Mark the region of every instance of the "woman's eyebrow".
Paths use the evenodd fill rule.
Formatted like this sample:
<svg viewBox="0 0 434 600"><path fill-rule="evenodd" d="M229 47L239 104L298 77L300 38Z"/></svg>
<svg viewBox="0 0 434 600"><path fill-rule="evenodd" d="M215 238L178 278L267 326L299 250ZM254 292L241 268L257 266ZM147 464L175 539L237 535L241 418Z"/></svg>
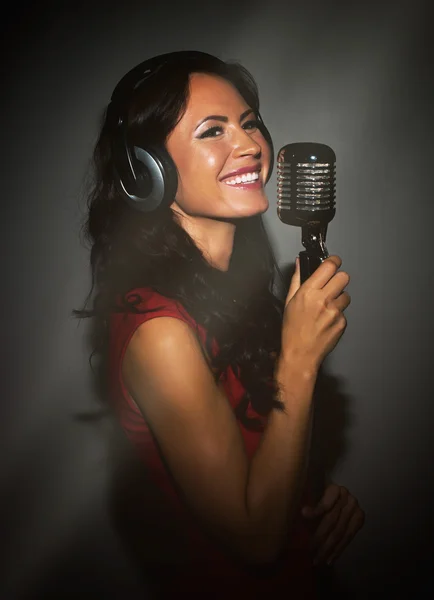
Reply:
<svg viewBox="0 0 434 600"><path fill-rule="evenodd" d="M201 120L195 129L199 128L202 124L208 120L215 120L223 122L228 122L228 117L220 115L209 115ZM253 112L254 112L253 109L249 108L240 115L240 122L248 115Z"/></svg>

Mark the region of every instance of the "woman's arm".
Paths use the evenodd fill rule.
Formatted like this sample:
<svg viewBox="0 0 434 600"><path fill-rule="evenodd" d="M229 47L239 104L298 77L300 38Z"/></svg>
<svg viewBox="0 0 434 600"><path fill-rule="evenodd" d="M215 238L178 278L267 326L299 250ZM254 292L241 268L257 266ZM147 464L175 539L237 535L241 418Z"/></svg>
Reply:
<svg viewBox="0 0 434 600"><path fill-rule="evenodd" d="M165 460L186 502L207 530L243 560L252 563L265 563L273 560L278 554L287 537L292 518L299 505L300 494L305 478L312 414L312 397L316 374L282 361L277 371L278 382L282 385L281 399L286 405L286 414L273 411L258 449L250 463L246 455L242 437L231 406L221 387L217 386L195 334L185 322L169 317L158 317L139 326L128 347L123 364L123 373L128 390L142 412L158 443Z"/></svg>
<svg viewBox="0 0 434 600"><path fill-rule="evenodd" d="M299 506L300 496L306 474L312 422L312 397L317 374L323 359L336 345L347 325L343 313L351 299L344 290L349 280L348 274L338 271L342 261L337 257L329 257L302 286L298 264L292 279L285 306L282 330L282 348L275 374L277 382L281 387L280 398L286 408L284 412L272 412L259 446L250 463L246 455L241 434L231 407L222 388L217 386L194 332L186 323L169 317L156 318L141 325L131 340L124 362L124 375L129 391L141 410L157 440L167 464L187 503L209 531L248 562L263 563L271 561L277 557L285 541L295 513Z"/></svg>

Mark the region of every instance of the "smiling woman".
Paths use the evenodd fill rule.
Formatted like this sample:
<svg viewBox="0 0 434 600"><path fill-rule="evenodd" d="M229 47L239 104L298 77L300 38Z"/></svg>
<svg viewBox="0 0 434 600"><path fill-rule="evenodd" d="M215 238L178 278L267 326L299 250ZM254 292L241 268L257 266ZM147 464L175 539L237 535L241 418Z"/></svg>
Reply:
<svg viewBox="0 0 434 600"><path fill-rule="evenodd" d="M273 153L271 138L259 114L258 94L252 76L242 67L199 52L179 52L150 59L129 72L115 88L94 154L94 182L90 197L86 231L91 243L93 291L92 307L77 314L94 317L99 351L107 367L110 402L150 478L148 502L139 503L139 511L124 502L124 510L143 546L148 548L141 566L155 583L155 598L172 598L181 593L193 598L260 598L280 594L299 599L315 598L309 532L301 514L301 502L309 497L306 477L312 418L312 396L320 364L338 341L345 327L344 311L350 300L344 289L348 281L337 257L329 258L302 287L297 267L285 302L272 293L277 267L260 218L269 205L264 188L272 169ZM168 523L177 524L176 545ZM144 527L143 514L150 515Z"/></svg>
<svg viewBox="0 0 434 600"><path fill-rule="evenodd" d="M268 209L268 201L264 188L270 165L270 149L257 124L257 119L252 109L233 85L221 77L203 73L193 73L190 79L190 96L185 112L176 127L167 138L167 149L177 167L178 177L177 194L171 207L176 214L182 216L181 224L202 248L213 265L222 270L228 269L236 226L234 220L261 214ZM202 117L210 112L210 116Z"/></svg>

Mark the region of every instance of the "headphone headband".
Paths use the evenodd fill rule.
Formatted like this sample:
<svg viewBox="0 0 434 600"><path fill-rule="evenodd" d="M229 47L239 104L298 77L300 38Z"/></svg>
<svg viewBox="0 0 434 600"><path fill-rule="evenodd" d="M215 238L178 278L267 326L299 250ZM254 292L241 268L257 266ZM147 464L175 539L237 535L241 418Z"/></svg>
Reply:
<svg viewBox="0 0 434 600"><path fill-rule="evenodd" d="M198 59L205 58L214 60L217 64L224 65L225 63L216 57L206 53L197 51L177 51L159 55L146 60L139 64L124 75L118 83L113 91L111 98L111 102L117 102L126 98L133 94L136 89L151 75L164 65L177 60L182 57L190 59Z"/></svg>

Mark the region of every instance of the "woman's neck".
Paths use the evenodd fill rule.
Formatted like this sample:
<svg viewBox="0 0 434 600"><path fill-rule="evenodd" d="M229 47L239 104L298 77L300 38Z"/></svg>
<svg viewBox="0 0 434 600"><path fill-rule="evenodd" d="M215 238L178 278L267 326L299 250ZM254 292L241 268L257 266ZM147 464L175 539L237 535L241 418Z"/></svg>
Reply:
<svg viewBox="0 0 434 600"><path fill-rule="evenodd" d="M211 266L222 271L228 270L233 249L234 237L236 226L234 223L222 220L218 220L205 217L191 216L187 214L177 205L173 210L177 217L178 222L193 240Z"/></svg>

